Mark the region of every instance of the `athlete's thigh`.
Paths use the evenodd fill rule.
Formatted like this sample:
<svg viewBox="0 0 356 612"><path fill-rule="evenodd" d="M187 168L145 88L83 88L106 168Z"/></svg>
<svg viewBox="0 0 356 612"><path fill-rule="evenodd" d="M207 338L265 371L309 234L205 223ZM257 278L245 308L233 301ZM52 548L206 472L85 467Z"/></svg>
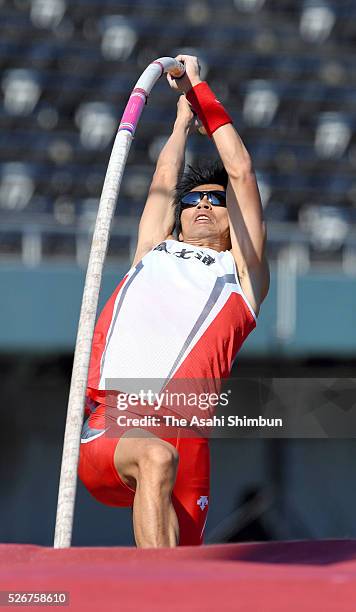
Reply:
<svg viewBox="0 0 356 612"><path fill-rule="evenodd" d="M208 441L202 438L192 439L179 439L177 448L179 455L179 466L175 485L173 491L172 501L178 518L180 534L179 545L197 545L202 544L207 517L210 491L210 454Z"/></svg>

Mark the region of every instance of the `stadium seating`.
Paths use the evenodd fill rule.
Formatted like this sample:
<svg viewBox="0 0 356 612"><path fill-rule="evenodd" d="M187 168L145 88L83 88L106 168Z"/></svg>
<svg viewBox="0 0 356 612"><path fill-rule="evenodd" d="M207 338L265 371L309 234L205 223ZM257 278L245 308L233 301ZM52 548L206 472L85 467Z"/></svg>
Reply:
<svg viewBox="0 0 356 612"><path fill-rule="evenodd" d="M306 245L317 261L320 254L331 259L355 246L356 192L353 176L356 162L355 129L356 69L351 57L356 34L356 4L350 0L219 0L181 0L133 0L83 1L70 3L65 0L5 0L2 4L0 136L0 256L28 258L34 252L32 264L42 258L68 257L83 262L83 243L87 245L116 128L134 83L150 61L162 55L173 55L181 51L199 54L203 74L230 111L254 161L269 229L270 255L276 257L281 238L288 243L292 223L294 240ZM113 229L109 256L127 258L135 240L139 218L159 151L169 134L175 114L176 98L162 78L154 89L143 115L129 157ZM215 156L214 146L197 134L189 142L187 162ZM23 251L30 235L34 248Z"/></svg>

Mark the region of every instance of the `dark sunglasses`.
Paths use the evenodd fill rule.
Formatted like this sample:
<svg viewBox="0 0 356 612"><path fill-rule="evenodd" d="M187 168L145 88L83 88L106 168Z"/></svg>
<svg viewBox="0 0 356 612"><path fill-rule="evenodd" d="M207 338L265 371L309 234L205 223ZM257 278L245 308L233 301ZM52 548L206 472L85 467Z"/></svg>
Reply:
<svg viewBox="0 0 356 612"><path fill-rule="evenodd" d="M212 206L221 206L226 207L226 195L225 191L215 190L217 191L192 191L188 193L182 197L181 202L182 207L196 206L206 195L208 200Z"/></svg>

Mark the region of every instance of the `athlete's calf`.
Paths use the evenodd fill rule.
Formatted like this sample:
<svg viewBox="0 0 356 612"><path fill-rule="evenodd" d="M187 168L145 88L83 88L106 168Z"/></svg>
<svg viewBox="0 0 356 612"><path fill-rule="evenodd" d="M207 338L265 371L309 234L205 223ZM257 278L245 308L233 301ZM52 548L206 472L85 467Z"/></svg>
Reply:
<svg viewBox="0 0 356 612"><path fill-rule="evenodd" d="M141 430L139 434L135 433L139 430L130 430L120 440L116 448L114 460L116 469L124 482L135 489L135 497L133 507L133 521L136 544L140 547L172 547L178 545L179 535L178 520L172 504L171 497L176 478L179 456L177 451L172 445ZM141 437L131 437L137 434Z"/></svg>

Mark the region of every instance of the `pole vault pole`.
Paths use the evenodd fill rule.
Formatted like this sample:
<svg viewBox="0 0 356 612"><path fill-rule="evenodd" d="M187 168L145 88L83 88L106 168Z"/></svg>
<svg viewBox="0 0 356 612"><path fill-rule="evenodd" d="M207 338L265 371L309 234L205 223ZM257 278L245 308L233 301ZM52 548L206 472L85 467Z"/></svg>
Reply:
<svg viewBox="0 0 356 612"><path fill-rule="evenodd" d="M90 355L103 268L110 234L110 228L115 209L125 165L133 137L145 103L153 87L162 74L168 72L174 77L180 77L184 72L184 65L171 57L163 57L152 62L141 75L132 92L122 117L114 143L105 178L94 231L85 282L76 342L66 422L59 488L54 543L54 548L63 548L71 546L77 479L77 473L81 432Z"/></svg>

